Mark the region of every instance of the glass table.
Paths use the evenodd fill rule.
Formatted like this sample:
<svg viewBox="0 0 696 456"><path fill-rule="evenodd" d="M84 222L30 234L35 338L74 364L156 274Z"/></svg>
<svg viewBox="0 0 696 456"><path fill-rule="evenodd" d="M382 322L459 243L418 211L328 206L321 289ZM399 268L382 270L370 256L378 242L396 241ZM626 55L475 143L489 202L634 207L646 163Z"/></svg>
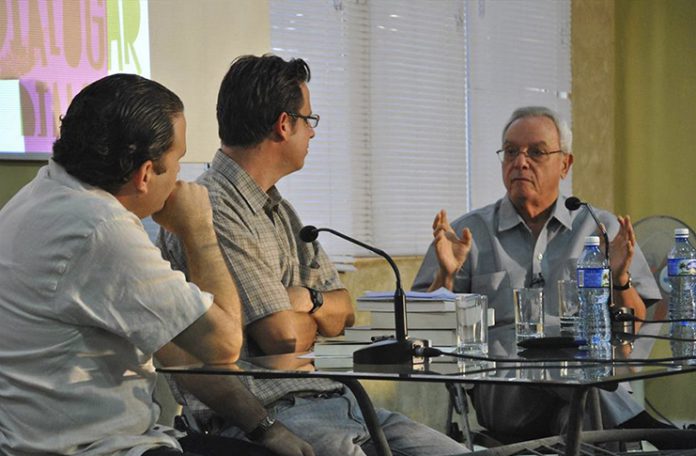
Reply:
<svg viewBox="0 0 696 456"><path fill-rule="evenodd" d="M579 455L581 441L594 440L601 441L601 436L582 431L588 393L597 388L614 391L621 382L695 372L696 368L692 360L648 359L636 357L636 353L641 353L640 346L631 352L630 345L616 345L610 353L591 354L583 350L551 346L522 350L516 346L513 325L491 328L489 335L489 356L449 362L437 362L433 359L417 365L354 365L349 353L339 356L316 358L309 354L288 354L252 358L229 365L200 365L160 367L158 372L171 374L246 375L258 378L326 378L343 383L354 394L363 413L373 441L382 455L392 454L377 422L372 402L358 380L409 381L474 385L479 384L530 385L568 388L572 391L567 431L564 436L555 437L556 441L561 441L567 455ZM513 454L524 448L548 444L552 439L539 439L528 444L512 445L508 448L495 448L482 452L486 454ZM645 431L602 431L613 439L621 436L611 434L619 432L631 439L645 435ZM659 430L660 435L671 435L670 432L686 433L696 440L696 431ZM593 416L591 421L601 423L601 417ZM597 414L598 407L591 407Z"/></svg>

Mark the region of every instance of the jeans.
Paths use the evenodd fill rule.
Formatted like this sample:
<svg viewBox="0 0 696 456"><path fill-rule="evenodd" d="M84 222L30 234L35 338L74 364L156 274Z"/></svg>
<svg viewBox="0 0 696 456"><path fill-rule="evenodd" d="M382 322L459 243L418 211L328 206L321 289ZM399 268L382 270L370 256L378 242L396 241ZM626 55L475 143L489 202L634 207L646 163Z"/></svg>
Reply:
<svg viewBox="0 0 696 456"><path fill-rule="evenodd" d="M275 403L272 408L272 414L295 434L312 445L316 456L334 456L338 455L355 456L376 455L375 448L370 438L364 419L354 396L347 390L341 393L297 396L290 396ZM378 408L376 414L393 454L403 456L441 456L458 455L468 451L465 447L446 436L424 425L413 421L401 414ZM222 432L224 436L240 436L240 429L229 427Z"/></svg>

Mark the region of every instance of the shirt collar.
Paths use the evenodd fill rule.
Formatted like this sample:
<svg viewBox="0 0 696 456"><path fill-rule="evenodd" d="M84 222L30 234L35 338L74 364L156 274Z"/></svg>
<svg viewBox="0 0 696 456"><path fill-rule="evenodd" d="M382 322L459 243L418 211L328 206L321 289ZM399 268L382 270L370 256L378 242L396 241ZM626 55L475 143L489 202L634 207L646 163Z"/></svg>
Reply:
<svg viewBox="0 0 696 456"><path fill-rule="evenodd" d="M571 211L565 207L565 201L567 197L563 195L559 195L552 216L554 218L568 229L572 229L572 222Z"/></svg>
<svg viewBox="0 0 696 456"><path fill-rule="evenodd" d="M500 205L498 221L498 231L500 232L508 230L513 228L520 224L524 224L522 217L518 213L507 195L501 199L502 200Z"/></svg>
<svg viewBox="0 0 696 456"><path fill-rule="evenodd" d="M498 225L498 231L500 232L508 230L513 228L519 224L524 223L523 219L518 213L507 195L502 200L500 205ZM556 220L568 229L572 229L571 212L565 208L565 203L566 197L560 194L557 200L556 200L554 208L550 216L549 220Z"/></svg>
<svg viewBox="0 0 696 456"><path fill-rule="evenodd" d="M255 214L262 211L267 212L274 209L281 201L282 197L275 186L271 187L268 192L264 192L241 166L231 158L225 154L219 149L215 155L211 167L219 172L233 184Z"/></svg>

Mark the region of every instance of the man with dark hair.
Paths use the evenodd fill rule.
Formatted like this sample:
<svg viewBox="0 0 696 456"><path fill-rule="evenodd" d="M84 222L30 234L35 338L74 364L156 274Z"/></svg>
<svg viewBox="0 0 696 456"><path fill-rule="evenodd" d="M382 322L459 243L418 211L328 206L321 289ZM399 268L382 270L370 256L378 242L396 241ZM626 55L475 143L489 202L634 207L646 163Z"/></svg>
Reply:
<svg viewBox="0 0 696 456"><path fill-rule="evenodd" d="M242 344L242 321L239 297L218 247L207 192L202 186L177 181L179 161L186 152L185 123L182 100L162 85L136 75L116 74L91 83L75 97L62 120L60 138L55 142L53 159L0 210L0 398L0 452L4 455L49 454L72 455L168 455L183 454L222 455L237 447L240 454L271 454L267 451L242 441L191 436L178 440L176 431L156 424L160 408L152 399L155 376L152 354L166 365L196 362L229 363L237 360ZM208 388L204 379L189 386L194 393L249 430L268 417L265 410L238 381L216 382L216 389ZM189 283L179 271L173 271L147 236L139 218L150 216L181 239L190 267ZM308 446L280 426L269 429L261 443L283 455L313 455Z"/></svg>
<svg viewBox="0 0 696 456"><path fill-rule="evenodd" d="M220 86L217 110L222 145L211 165L199 180L209 191L216 231L229 268L237 282L245 313L245 333L244 356L254 356L307 351L313 346L317 334L335 336L354 323L354 315L349 293L343 288L335 268L318 242L305 243L296 238L303 224L290 203L283 199L275 186L280 179L302 168L320 117L312 112L308 85L311 70L301 58L285 61L277 56L267 55L262 57L244 56L234 61ZM277 419L312 445L317 455L364 455L375 451L354 396L340 384L325 379L284 379L280 380L249 380L251 389ZM377 409L377 417L395 454L437 456L463 453L465 448L442 434L394 412ZM187 400L198 421L208 432L237 436L240 432L228 421ZM175 268L190 271L181 244L174 235L166 233L160 240L160 246Z"/></svg>
<svg viewBox="0 0 696 456"><path fill-rule="evenodd" d="M573 162L570 130L557 114L548 108L531 106L515 110L503 129L501 149L497 151L501 164L502 177L507 193L495 203L463 215L450 224L444 211L438 212L433 223L434 240L427 252L413 285L414 289L435 289L443 286L457 293L479 293L487 295L498 324L513 323L512 288L543 287L546 302L557 303L557 280L575 278L577 259L582 250L585 237L596 233L598 227L586 210L571 212L564 205L566 197L560 194L559 184L567 175ZM473 389L472 399L481 425L503 435L527 438L558 434L566 427L570 396L567 390L554 388L487 385L479 385ZM629 217L617 217L607 211L597 210L598 217L609 233L615 304L632 308L638 318L645 318L646 306L660 299L661 295L644 257L637 244ZM604 427L667 427L649 416L622 385L616 393L601 391ZM559 309L550 306L545 312L553 314Z"/></svg>

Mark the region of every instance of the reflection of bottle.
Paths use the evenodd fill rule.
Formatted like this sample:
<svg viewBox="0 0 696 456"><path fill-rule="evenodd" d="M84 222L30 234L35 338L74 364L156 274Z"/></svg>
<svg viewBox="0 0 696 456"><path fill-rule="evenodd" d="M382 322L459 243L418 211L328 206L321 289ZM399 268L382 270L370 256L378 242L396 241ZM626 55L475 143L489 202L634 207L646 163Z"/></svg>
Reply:
<svg viewBox="0 0 696 456"><path fill-rule="evenodd" d="M676 228L675 233L675 243L668 256L668 273L671 285L671 290L669 304L669 317L673 320L696 318L696 250L689 242L689 228ZM677 321L671 324L670 334L673 338L696 340L696 323ZM674 357L694 356L696 342L672 340L671 345Z"/></svg>
<svg viewBox="0 0 696 456"><path fill-rule="evenodd" d="M611 364L594 364L582 369L583 379L588 380L596 380L613 374ZM602 346L591 346L588 352L588 362L593 359L596 360L610 360L612 357L612 349L611 345L607 344Z"/></svg>
<svg viewBox="0 0 696 456"><path fill-rule="evenodd" d="M585 246L577 262L577 280L580 305L580 316L578 338L584 339L589 347L600 347L605 348L610 345L611 331L608 307L610 274L607 262L599 247L599 236L588 236L585 240Z"/></svg>

